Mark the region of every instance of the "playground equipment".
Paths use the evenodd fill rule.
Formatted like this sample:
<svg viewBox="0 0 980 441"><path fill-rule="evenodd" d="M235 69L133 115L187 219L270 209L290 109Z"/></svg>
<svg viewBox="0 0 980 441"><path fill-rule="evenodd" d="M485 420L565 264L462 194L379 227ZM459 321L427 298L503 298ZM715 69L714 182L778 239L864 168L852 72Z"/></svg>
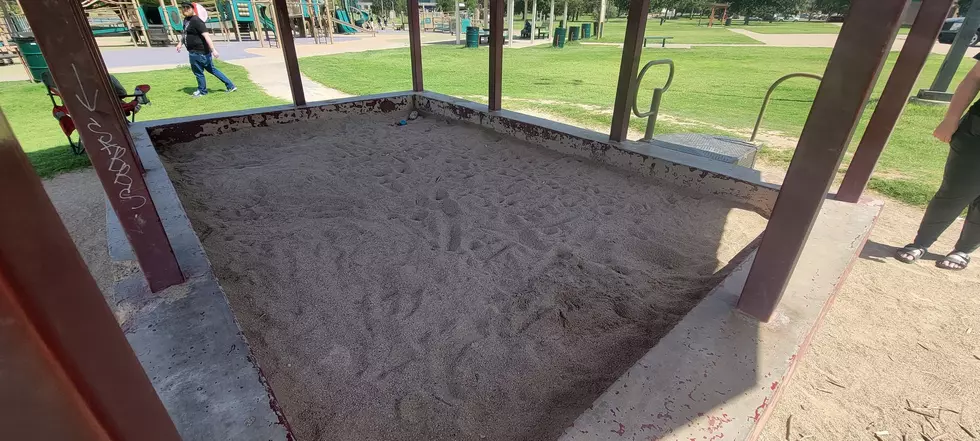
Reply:
<svg viewBox="0 0 980 441"><path fill-rule="evenodd" d="M635 99L632 104L632 111L635 116L648 118L644 137L640 141L650 143L668 149L715 160L726 163L753 168L758 147L751 143L727 137L694 133L679 133L664 135L655 138L654 133L663 94L670 88L674 75L674 62L669 59L661 59L648 62L640 71L636 80L633 84L633 92L635 97L644 76L651 67L659 65L669 65L668 79L663 87L655 88L649 110L645 112L640 112Z"/></svg>
<svg viewBox="0 0 980 441"><path fill-rule="evenodd" d="M789 79L797 77L802 77L815 79L819 82L823 78L819 75L808 73L791 73L777 79L770 87L767 91L765 96L749 142L754 142L756 137L769 101L774 90L783 82Z"/></svg>
<svg viewBox="0 0 980 441"><path fill-rule="evenodd" d="M52 80L50 73L46 72L41 77L46 87L53 107L52 114L57 121L67 139L74 154L79 155L85 151L81 138L77 141L73 140L72 135L75 131L76 125L65 104L63 97ZM145 84L136 86L132 95L128 93L115 76L109 75L110 84L120 101L120 105L124 115L130 118L130 122L135 122L136 115L140 110L142 106L151 104L146 94L150 91L150 86Z"/></svg>
<svg viewBox="0 0 980 441"><path fill-rule="evenodd" d="M778 86L788 79L799 77L811 78L822 82L822 76L809 73L791 73L778 78L767 90L749 142L721 136L687 133L669 134L654 138L654 133L663 94L668 90L673 80L675 68L672 59L661 59L648 62L640 71L633 86L635 96L646 73L651 67L659 65L669 65L669 74L665 85L654 89L649 110L640 112L635 98L632 104L632 111L635 116L648 118L645 134L639 141L654 143L663 147L728 163L749 167L753 166L758 147L754 143L771 95Z"/></svg>

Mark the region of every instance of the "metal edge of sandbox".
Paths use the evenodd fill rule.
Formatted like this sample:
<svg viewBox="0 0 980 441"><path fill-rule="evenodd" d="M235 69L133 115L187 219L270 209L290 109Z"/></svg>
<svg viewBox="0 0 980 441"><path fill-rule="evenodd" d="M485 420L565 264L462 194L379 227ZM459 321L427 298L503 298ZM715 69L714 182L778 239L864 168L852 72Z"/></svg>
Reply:
<svg viewBox="0 0 980 441"><path fill-rule="evenodd" d="M635 171L678 185L738 202L768 216L779 188L762 182L754 171L640 143L611 143L599 133L509 111L488 112L485 105L433 93L396 92L311 103L305 106L280 106L199 116L142 122L129 127L136 149L146 170L146 181L187 282L152 295L112 209L107 205L107 231L110 255L115 267L124 269L114 285L113 310L123 313L120 324L184 439L293 440L289 424L247 343L157 152L167 146L253 127L264 127L310 120L326 120L358 114L418 111L476 124L557 151Z"/></svg>

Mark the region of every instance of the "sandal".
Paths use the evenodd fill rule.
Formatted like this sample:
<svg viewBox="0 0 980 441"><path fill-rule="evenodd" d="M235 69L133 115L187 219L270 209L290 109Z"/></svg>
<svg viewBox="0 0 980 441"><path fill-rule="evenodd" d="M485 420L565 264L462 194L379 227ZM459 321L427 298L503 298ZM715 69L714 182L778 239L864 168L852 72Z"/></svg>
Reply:
<svg viewBox="0 0 980 441"><path fill-rule="evenodd" d="M969 255L965 253L957 251L954 251L941 260L936 262L936 266L939 268L954 271L960 271L967 268L971 259Z"/></svg>
<svg viewBox="0 0 980 441"><path fill-rule="evenodd" d="M909 244L902 248L897 250L894 255L895 259L903 263L910 264L915 263L925 255L927 251L926 248L921 247L913 244Z"/></svg>

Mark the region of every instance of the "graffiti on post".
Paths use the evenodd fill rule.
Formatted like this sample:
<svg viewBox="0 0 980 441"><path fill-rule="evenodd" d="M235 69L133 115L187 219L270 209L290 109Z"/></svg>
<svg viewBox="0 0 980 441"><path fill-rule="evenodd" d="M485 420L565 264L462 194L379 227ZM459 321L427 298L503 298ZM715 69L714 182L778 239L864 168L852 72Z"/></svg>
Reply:
<svg viewBox="0 0 980 441"><path fill-rule="evenodd" d="M128 150L116 142L112 134L103 130L102 124L96 119L94 114L97 107L98 89L90 100L76 68L73 63L72 65L81 95L75 94L76 98L80 104L92 113L86 126L88 130L97 135L100 146L100 150L109 155L108 166L109 171L115 174L113 183L119 188L118 196L121 201L128 204L131 210L137 210L145 206L148 201L146 196L133 193L132 189L134 181L130 174L133 169L125 157Z"/></svg>

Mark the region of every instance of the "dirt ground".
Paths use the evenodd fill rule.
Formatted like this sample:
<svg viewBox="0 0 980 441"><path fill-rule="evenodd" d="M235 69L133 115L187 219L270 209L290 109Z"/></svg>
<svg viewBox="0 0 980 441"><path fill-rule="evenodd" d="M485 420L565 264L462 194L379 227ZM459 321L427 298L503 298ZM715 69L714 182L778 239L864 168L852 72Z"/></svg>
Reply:
<svg viewBox="0 0 980 441"><path fill-rule="evenodd" d="M763 440L835 440L874 439L874 432L888 431L883 440L924 439L961 440L974 439L959 424L980 438L980 269L978 265L961 272L942 271L934 267L937 254L916 266L903 264L891 258L894 248L912 241L922 210L889 201L865 248L779 402L765 429ZM958 221L931 251L940 255L950 251L963 221ZM788 425L791 437L786 438Z"/></svg>
<svg viewBox="0 0 980 441"><path fill-rule="evenodd" d="M980 363L980 266L956 274L935 269L931 260L916 266L903 265L889 258L894 247L906 244L914 233L922 211L889 200L869 242L829 312L765 428L762 440L785 440L788 427L791 440L874 440L874 432L888 431L882 440L920 440L923 432L932 439L973 440L960 424L980 437L980 391L977 379ZM45 186L101 287L111 281L104 233L103 194L91 169L64 175L45 181ZM941 253L949 249L962 222L956 223L933 251Z"/></svg>

